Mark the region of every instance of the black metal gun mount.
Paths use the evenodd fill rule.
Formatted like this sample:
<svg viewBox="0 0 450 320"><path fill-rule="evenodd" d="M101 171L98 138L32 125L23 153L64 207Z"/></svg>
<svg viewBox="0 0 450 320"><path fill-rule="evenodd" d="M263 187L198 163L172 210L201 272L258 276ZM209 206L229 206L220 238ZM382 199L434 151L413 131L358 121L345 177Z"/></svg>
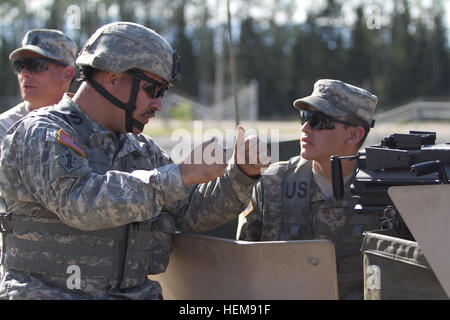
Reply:
<svg viewBox="0 0 450 320"><path fill-rule="evenodd" d="M336 198L342 198L344 191L341 164L341 159L357 159L357 168L355 181L350 187L353 196L357 198L357 203L354 209L356 213L370 213L378 215L381 229L395 229L399 235L404 238L414 240L409 230L394 205L387 192L388 188L392 186L423 185L430 185L442 183L447 184L450 171L450 144L435 144L436 132L410 131L410 134L395 134L383 139L379 145L371 146L359 151L357 156L349 157L331 156L331 162L333 189Z"/></svg>

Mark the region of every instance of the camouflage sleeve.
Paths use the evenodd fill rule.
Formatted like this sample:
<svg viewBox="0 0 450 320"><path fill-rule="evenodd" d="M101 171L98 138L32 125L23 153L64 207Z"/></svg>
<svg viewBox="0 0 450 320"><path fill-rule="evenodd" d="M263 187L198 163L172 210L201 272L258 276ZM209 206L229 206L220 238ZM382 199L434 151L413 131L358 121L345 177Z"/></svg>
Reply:
<svg viewBox="0 0 450 320"><path fill-rule="evenodd" d="M151 170L138 170L130 173L111 170L102 175L94 173L88 164L88 160L74 150L55 140L60 128L51 122L42 120L38 123L34 122L27 126L20 126L16 132L13 143L20 145L17 160L15 165L27 190L43 207L56 214L64 222L73 227L88 231L113 227L138 221L148 220L158 215L165 204L177 201L188 196L187 191L183 184L177 164L171 164Z"/></svg>
<svg viewBox="0 0 450 320"><path fill-rule="evenodd" d="M1 119L0 120L0 145L3 139L6 134L8 127L4 126L6 125L6 122Z"/></svg>
<svg viewBox="0 0 450 320"><path fill-rule="evenodd" d="M190 187L190 195L188 198L173 204L166 207L165 211L174 213L178 229L185 231L201 231L211 229L227 222L237 217L240 212L246 207L251 196L252 188L259 180L246 176L232 160L227 167L224 177L218 178L206 183Z"/></svg>
<svg viewBox="0 0 450 320"><path fill-rule="evenodd" d="M255 187L253 190L252 198L247 208L241 214L239 218L239 224L236 238L237 240L256 241L260 241L262 233L262 211L264 203L263 202L263 178Z"/></svg>
<svg viewBox="0 0 450 320"><path fill-rule="evenodd" d="M7 129L8 128L4 128L4 126L2 122L0 120L0 147L1 145L3 140L5 135L6 135Z"/></svg>

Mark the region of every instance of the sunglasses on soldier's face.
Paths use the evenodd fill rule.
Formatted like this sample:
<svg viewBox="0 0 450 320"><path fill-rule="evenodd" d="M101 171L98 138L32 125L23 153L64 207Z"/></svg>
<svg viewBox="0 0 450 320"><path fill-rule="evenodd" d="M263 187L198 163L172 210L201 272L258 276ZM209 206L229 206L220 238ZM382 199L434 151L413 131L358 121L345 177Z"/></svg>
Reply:
<svg viewBox="0 0 450 320"><path fill-rule="evenodd" d="M49 67L49 63L52 63L63 66L67 66L67 64L51 59L43 57L29 57L27 58L18 59L13 62L13 68L15 73L18 74L24 69L26 69L32 73L38 73L47 70Z"/></svg>
<svg viewBox="0 0 450 320"><path fill-rule="evenodd" d="M149 98L154 99L156 99L160 97L163 97L168 88L168 86L167 85L160 82L145 75L143 72L135 70L132 70L127 72L133 76L133 77L146 82L142 87L142 88Z"/></svg>
<svg viewBox="0 0 450 320"><path fill-rule="evenodd" d="M343 123L352 126L358 126L354 124L347 121L334 118L323 113L317 111L307 110L299 110L300 114L300 120L302 125L307 122L309 122L310 128L318 130L331 130L335 129L335 122Z"/></svg>

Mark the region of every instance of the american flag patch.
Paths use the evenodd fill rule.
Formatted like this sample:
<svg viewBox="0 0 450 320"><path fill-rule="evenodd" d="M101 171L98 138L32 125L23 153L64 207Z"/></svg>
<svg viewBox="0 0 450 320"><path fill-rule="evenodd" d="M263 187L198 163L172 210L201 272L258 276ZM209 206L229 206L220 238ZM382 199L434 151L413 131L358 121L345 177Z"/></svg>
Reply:
<svg viewBox="0 0 450 320"><path fill-rule="evenodd" d="M85 154L82 148L75 142L73 138L61 129L60 129L58 133L57 141L58 141L64 145L65 145L72 149L82 156L85 157Z"/></svg>
<svg viewBox="0 0 450 320"><path fill-rule="evenodd" d="M254 209L252 201L250 201L249 204L246 209L242 212L244 217L246 218Z"/></svg>

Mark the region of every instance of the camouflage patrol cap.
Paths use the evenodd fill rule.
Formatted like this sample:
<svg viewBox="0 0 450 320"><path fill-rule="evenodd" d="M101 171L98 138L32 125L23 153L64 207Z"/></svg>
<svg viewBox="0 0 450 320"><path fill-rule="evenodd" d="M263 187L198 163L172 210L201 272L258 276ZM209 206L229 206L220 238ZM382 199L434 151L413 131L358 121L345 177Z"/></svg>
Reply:
<svg viewBox="0 0 450 320"><path fill-rule="evenodd" d="M378 99L375 95L366 90L346 83L339 80L322 79L315 82L313 91L311 95L300 99L295 100L293 104L295 108L302 109L306 106L312 107L330 116L335 117L352 115L362 120L371 126L374 116L374 112Z"/></svg>
<svg viewBox="0 0 450 320"><path fill-rule="evenodd" d="M178 57L176 53L165 39L153 30L138 24L129 22L115 22L100 27L88 40L80 52L76 62L80 66L88 66L105 71L116 73L121 73L133 69L138 69L150 72L157 75L171 84L177 80L179 76L179 66Z"/></svg>
<svg viewBox="0 0 450 320"><path fill-rule="evenodd" d="M22 47L15 50L10 54L9 59L13 61L17 58L20 53L24 51L31 51L39 54L45 57L66 63L68 65L74 66L77 49L76 43L59 30L49 29L33 29L26 33L22 41Z"/></svg>

